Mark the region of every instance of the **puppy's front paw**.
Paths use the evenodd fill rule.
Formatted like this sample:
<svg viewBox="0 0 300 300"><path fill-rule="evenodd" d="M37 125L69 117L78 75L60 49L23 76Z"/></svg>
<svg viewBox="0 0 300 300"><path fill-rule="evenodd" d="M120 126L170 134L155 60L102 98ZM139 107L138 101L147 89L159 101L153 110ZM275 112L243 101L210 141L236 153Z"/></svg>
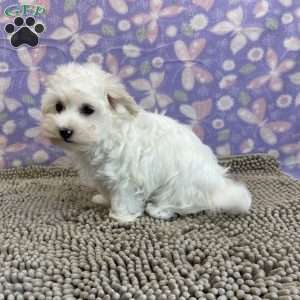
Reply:
<svg viewBox="0 0 300 300"><path fill-rule="evenodd" d="M176 215L173 211L166 209L160 208L160 207L155 205L151 203L148 203L146 207L146 211L151 217L160 219L165 220L171 219L172 218Z"/></svg>
<svg viewBox="0 0 300 300"><path fill-rule="evenodd" d="M108 199L104 198L102 195L98 194L96 195L94 195L91 200L94 204L96 204L106 207L108 207L110 203L109 203Z"/></svg>
<svg viewBox="0 0 300 300"><path fill-rule="evenodd" d="M133 222L140 216L142 216L139 214L133 214L125 215L121 215L114 213L111 211L110 210L109 216L113 219L120 223L128 223Z"/></svg>

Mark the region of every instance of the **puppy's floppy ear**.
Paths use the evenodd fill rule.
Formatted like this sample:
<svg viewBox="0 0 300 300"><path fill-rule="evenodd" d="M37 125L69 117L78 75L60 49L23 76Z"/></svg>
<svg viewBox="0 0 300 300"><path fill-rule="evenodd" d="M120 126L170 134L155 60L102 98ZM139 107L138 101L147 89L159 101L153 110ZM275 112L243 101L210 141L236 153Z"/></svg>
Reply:
<svg viewBox="0 0 300 300"><path fill-rule="evenodd" d="M135 116L139 111L139 107L134 100L133 97L130 96L125 87L119 80L112 75L109 75L109 77L107 80L105 87L106 87L107 99L110 106L112 110L117 111L119 111L121 107L122 108L126 110L130 115Z"/></svg>

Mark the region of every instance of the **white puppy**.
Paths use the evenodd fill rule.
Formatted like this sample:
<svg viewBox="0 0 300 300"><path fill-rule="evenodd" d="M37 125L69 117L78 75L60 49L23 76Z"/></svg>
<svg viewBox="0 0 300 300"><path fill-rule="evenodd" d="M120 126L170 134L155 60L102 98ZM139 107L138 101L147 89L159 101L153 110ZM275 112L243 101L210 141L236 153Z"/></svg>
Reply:
<svg viewBox="0 0 300 300"><path fill-rule="evenodd" d="M110 203L110 216L121 222L128 222L134 220L146 211L151 217L168 219L177 214L188 214L206 210L246 213L251 206L251 196L245 186L226 177L226 170L218 164L217 160L210 148L202 143L196 135L187 127L168 117L147 112L139 107L118 79L102 70L96 64L83 64L71 63L59 67L55 73L49 76L45 93L42 99L42 111L43 117L41 126L43 134L53 143L60 146L71 156L76 164L83 183L96 188L101 196L94 197L94 201Z"/></svg>

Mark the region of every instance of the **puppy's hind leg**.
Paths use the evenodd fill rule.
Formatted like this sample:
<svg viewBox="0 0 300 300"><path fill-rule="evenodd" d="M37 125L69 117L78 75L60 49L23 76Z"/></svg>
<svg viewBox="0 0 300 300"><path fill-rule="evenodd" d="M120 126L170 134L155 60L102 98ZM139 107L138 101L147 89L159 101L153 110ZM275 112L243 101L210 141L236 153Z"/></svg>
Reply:
<svg viewBox="0 0 300 300"><path fill-rule="evenodd" d="M215 209L235 214L244 213L248 213L250 209L252 200L251 195L247 188L244 184L236 182L230 179L226 179L224 187L215 191L212 198L213 204Z"/></svg>

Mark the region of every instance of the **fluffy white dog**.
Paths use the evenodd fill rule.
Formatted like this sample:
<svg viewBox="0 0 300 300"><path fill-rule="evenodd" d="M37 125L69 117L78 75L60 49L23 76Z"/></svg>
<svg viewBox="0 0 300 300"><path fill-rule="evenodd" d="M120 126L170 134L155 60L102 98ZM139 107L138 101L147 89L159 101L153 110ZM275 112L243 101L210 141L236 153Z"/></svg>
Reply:
<svg viewBox="0 0 300 300"><path fill-rule="evenodd" d="M235 182L226 175L227 170L220 166L212 151L187 127L168 117L144 111L135 102L118 79L104 71L94 64L83 64L71 63L59 67L55 73L49 76L45 93L42 99L42 111L43 117L41 126L43 134L53 143L60 146L71 156L76 164L83 183L97 189L99 195L94 196L94 202L110 204L110 216L121 222L133 221L145 212L155 218L168 219L177 214L190 214L205 210L245 213L250 209L251 195L243 184Z"/></svg>

